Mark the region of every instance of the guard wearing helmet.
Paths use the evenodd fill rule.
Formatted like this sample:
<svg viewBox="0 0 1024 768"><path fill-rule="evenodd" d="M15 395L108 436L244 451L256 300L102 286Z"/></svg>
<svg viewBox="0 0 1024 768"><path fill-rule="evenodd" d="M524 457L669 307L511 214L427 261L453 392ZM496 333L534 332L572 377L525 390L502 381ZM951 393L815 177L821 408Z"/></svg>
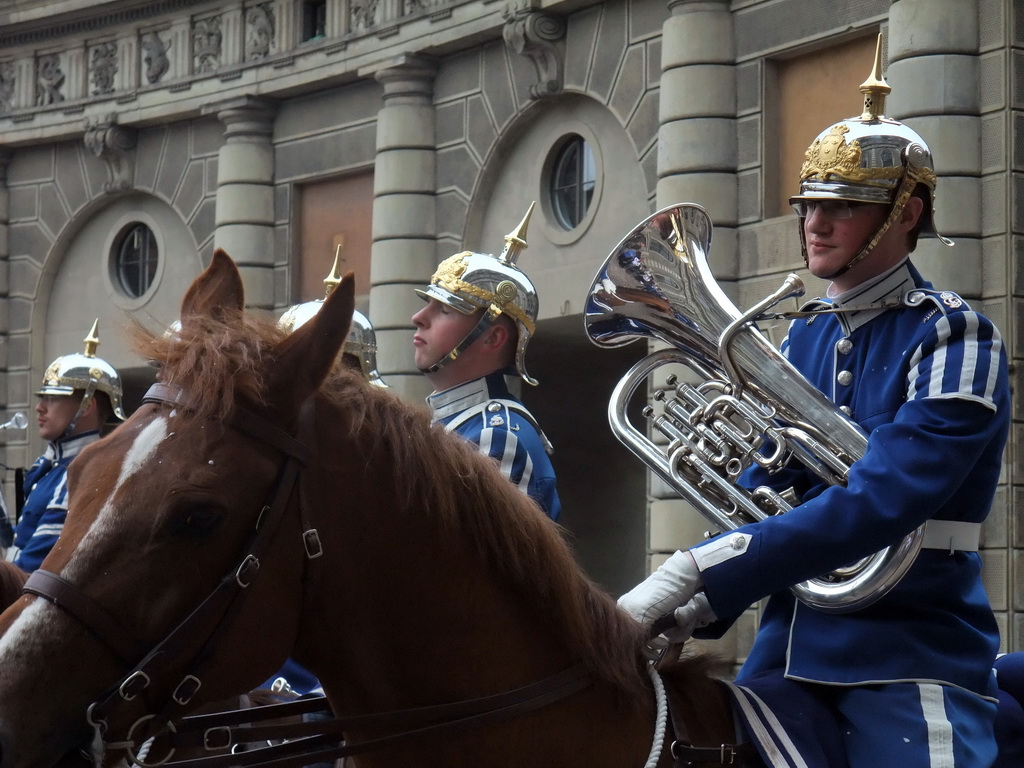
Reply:
<svg viewBox="0 0 1024 768"><path fill-rule="evenodd" d="M25 501L15 533L14 547L8 552L14 563L27 572L37 570L62 531L67 512L67 491L66 476L68 465L86 446L98 440L105 424L124 420L121 379L113 366L95 355L99 342L97 320L85 339L84 352L64 355L53 361L47 368L37 395L39 400L35 409L40 435L47 443L46 450L25 474Z"/></svg>
<svg viewBox="0 0 1024 768"><path fill-rule="evenodd" d="M351 326L342 350L342 360L348 366L360 371L371 384L383 387L387 386L377 370L376 354L377 350L376 336L372 325L363 313L355 309L352 318ZM324 298L294 305L285 311L279 319L278 324L290 332L295 330L315 315L323 304ZM339 266L341 247L340 243L337 248L331 272L324 280L326 299L341 281Z"/></svg>
<svg viewBox="0 0 1024 768"><path fill-rule="evenodd" d="M936 235L932 204L937 184L930 153L921 135L882 114L888 87L882 79L880 47L872 76L862 85L864 112L827 128L808 147L793 202L808 270L830 282L826 295L797 311L782 349L792 364L866 431L867 451L849 470L846 485L827 485L796 461L774 476L754 465L741 479L748 488L794 489L800 497L792 511L751 524L674 555L649 578L620 599L620 606L649 626L664 615L675 620L668 637L718 636L753 603L767 597L756 639L733 688L747 732L768 766L990 767L996 758L994 659L999 643L998 629L982 583L978 541L996 491L1010 418L1006 354L998 329L955 293L932 288L909 259L920 235ZM840 568L901 541L920 527L922 547L902 578L865 607L844 613L819 610L797 601L789 587Z"/></svg>
<svg viewBox="0 0 1024 768"><path fill-rule="evenodd" d="M519 377L534 386L537 382L526 373L525 350L534 332L539 306L538 295L531 281L516 264L519 253L527 247L526 232L533 209L533 203L517 228L506 237L501 256L463 251L448 258L439 265L426 288L416 290L428 305L414 315L414 361L435 388L427 400L436 421L478 446L483 453L493 458L511 482L531 497L555 521L561 510L549 454L552 448L532 415L510 391L510 382Z"/></svg>

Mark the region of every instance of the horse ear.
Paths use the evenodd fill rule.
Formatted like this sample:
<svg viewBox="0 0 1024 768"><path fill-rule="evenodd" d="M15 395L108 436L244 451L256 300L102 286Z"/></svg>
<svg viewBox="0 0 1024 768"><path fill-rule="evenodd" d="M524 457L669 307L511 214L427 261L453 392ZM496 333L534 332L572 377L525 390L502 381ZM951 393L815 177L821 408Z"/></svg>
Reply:
<svg viewBox="0 0 1024 768"><path fill-rule="evenodd" d="M188 317L207 316L222 319L226 310L241 311L244 307L244 290L241 277L236 265L223 249L217 247L210 265L194 281L183 298L180 317L182 322L186 324Z"/></svg>
<svg viewBox="0 0 1024 768"><path fill-rule="evenodd" d="M281 390L287 388L292 390L291 394L301 400L317 389L330 371L349 333L355 301L355 281L353 272L348 272L325 300L315 315L286 338L279 346L275 371L277 381L269 386L276 392L283 395Z"/></svg>

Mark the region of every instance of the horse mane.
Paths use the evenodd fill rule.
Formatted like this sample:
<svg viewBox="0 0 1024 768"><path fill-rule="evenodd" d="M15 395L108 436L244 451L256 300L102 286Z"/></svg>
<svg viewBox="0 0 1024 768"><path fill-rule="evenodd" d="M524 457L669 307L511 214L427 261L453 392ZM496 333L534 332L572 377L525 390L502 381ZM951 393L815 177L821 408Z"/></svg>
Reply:
<svg viewBox="0 0 1024 768"><path fill-rule="evenodd" d="M371 386L346 367L337 364L320 391L348 420L350 432L372 451L390 451L385 461L397 469L396 474L407 481L400 504L419 503L438 517L438 524L447 535L462 537L540 610L549 610L567 646L575 651L595 676L627 691L637 691L645 682L641 652L646 639L643 628L618 609L613 599L587 577L575 559L559 527L550 521L529 497L509 485L492 460L434 424L424 408L412 406L385 389ZM132 334L135 348L159 367L162 382L204 394L193 403L196 417L227 418L239 399L264 405L266 390L265 372L274 369L274 349L286 335L271 321L250 313L233 313L225 319L193 318L178 334L158 336L136 324ZM487 514L472 513L466 506L482 499L487 499Z"/></svg>
<svg viewBox="0 0 1024 768"><path fill-rule="evenodd" d="M27 578L27 574L11 562L0 560L0 611L2 611L17 600L22 595L22 587Z"/></svg>

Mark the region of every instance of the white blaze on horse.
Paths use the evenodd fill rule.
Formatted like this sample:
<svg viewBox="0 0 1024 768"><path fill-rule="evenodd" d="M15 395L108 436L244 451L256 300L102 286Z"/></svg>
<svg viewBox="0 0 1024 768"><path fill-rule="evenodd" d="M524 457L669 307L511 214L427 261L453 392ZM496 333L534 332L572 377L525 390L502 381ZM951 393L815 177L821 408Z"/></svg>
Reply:
<svg viewBox="0 0 1024 768"><path fill-rule="evenodd" d="M349 748L381 741L357 756L358 766L477 768L535 765L623 768L673 764L656 728L656 689L643 660L644 631L587 579L558 531L525 495L512 491L487 458L430 424L428 415L334 364L349 327L354 293L351 276L330 295L315 318L287 337L272 321L244 312L241 277L231 260L220 251L183 299L180 333L168 338L138 332L137 349L159 366L159 382L131 418L76 459L70 470L71 505L64 533L23 596L0 616L0 768L41 768L70 763L84 750L95 763L110 764L192 708L253 688L291 656L317 675L337 716L355 716L344 735ZM733 738L728 706L703 664L675 669L696 705L682 716L714 746ZM420 722L367 715L414 710Z"/></svg>

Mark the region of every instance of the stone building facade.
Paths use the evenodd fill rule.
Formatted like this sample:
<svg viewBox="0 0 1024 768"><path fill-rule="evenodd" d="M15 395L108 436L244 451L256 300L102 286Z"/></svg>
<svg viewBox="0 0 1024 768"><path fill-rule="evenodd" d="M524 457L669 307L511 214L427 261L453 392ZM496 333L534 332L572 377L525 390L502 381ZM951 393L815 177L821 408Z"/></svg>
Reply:
<svg viewBox="0 0 1024 768"><path fill-rule="evenodd" d="M882 33L890 114L910 124L929 141L938 165L937 223L955 249L924 241L914 259L937 285L953 286L999 323L1007 341L1019 390L1024 342L1024 6L1011 0L480 0L62 0L6 0L0 11L0 408L26 411L48 361L79 348L94 318L100 318L101 354L124 373L130 408L152 380L153 371L125 348L120 331L128 315L158 327L174 321L183 291L219 246L241 265L249 306L274 312L319 294L336 252L356 274L360 305L377 329L381 375L403 396L418 402L428 389L413 365L410 318L420 304L412 289L426 281L440 260L463 248L494 253L534 200L538 202L520 263L541 290L540 324L527 358L540 386L522 394L553 440L567 526L586 569L612 593L628 588L675 548L694 543L707 526L610 436L605 413L611 388L647 345L599 350L584 335L580 312L596 270L624 233L660 207L688 200L705 206L715 223L711 260L717 279L739 307L749 307L802 267L793 216L785 210L803 150L821 128L861 111L857 86L869 72L876 36ZM1019 459L1024 411L1017 397L1003 480L983 541L987 585L1003 629L1005 649L1024 649L1024 470ZM32 430L5 433L4 464L23 466L40 448ZM722 646L739 659L749 646L757 614L753 608Z"/></svg>

